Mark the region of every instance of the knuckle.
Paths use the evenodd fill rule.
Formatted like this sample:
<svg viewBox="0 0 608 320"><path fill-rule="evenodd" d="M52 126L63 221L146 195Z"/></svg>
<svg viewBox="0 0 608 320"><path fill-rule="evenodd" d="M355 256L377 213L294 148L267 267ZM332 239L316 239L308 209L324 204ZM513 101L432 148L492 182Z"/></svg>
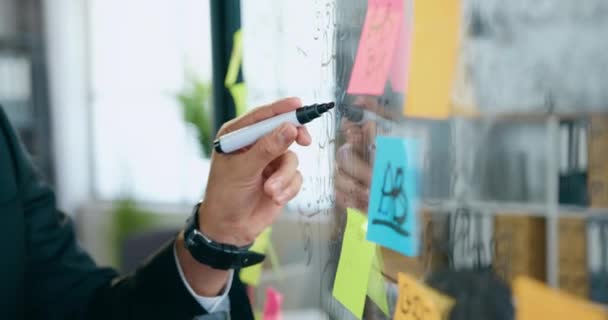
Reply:
<svg viewBox="0 0 608 320"><path fill-rule="evenodd" d="M269 140L271 139L264 138L262 141L260 148L261 155L267 158L269 158L273 156L275 152L274 151L275 148L273 143Z"/></svg>
<svg viewBox="0 0 608 320"><path fill-rule="evenodd" d="M298 172L295 180L288 192L294 196L299 192L303 184L303 178L300 172Z"/></svg>
<svg viewBox="0 0 608 320"><path fill-rule="evenodd" d="M299 164L299 159L297 155L292 151L290 150L286 152L286 156L288 160L295 164L296 168Z"/></svg>
<svg viewBox="0 0 608 320"><path fill-rule="evenodd" d="M220 128L217 135L218 137L224 134L229 132L231 129L232 125L233 125L235 120L231 120L229 121L224 123Z"/></svg>

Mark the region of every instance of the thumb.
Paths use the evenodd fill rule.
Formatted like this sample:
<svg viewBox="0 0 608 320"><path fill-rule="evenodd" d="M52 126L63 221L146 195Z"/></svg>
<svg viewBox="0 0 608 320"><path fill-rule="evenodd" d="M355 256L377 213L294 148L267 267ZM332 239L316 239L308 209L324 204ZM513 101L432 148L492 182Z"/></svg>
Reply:
<svg viewBox="0 0 608 320"><path fill-rule="evenodd" d="M293 124L285 123L267 135L260 139L252 146L250 150L246 152L247 163L254 168L262 170L272 161L286 152L291 144L296 140L298 133L297 127Z"/></svg>

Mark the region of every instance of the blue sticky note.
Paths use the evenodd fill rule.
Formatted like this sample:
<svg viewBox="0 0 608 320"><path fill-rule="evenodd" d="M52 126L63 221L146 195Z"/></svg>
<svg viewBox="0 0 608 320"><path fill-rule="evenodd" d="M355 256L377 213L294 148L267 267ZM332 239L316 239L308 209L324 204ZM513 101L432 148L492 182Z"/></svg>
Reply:
<svg viewBox="0 0 608 320"><path fill-rule="evenodd" d="M368 210L368 228L367 239L388 248L408 256L418 256L419 242L417 207L419 198L418 191L417 157L418 145L416 140L376 136L376 152L373 169L373 173Z"/></svg>

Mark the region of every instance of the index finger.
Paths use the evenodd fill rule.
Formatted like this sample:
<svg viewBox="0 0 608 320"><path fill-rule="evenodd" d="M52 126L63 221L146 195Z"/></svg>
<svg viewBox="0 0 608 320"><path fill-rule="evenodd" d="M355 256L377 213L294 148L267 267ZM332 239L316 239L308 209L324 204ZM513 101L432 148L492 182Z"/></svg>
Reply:
<svg viewBox="0 0 608 320"><path fill-rule="evenodd" d="M224 125L218 134L219 135L225 134L253 124L280 114L292 111L302 106L302 103L300 99L295 97L282 99L265 106L259 107L240 117L229 122Z"/></svg>

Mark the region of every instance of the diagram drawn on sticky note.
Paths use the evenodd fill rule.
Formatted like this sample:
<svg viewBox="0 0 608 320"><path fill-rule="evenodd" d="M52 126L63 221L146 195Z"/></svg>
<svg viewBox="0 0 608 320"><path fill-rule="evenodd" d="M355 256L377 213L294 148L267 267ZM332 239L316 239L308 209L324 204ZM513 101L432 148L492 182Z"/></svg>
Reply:
<svg viewBox="0 0 608 320"><path fill-rule="evenodd" d="M447 319L451 310L455 303L453 299L438 292L422 283L419 282L414 278L408 274L398 273L399 295L394 317L395 320L438 320Z"/></svg>
<svg viewBox="0 0 608 320"><path fill-rule="evenodd" d="M399 252L407 256L417 256L419 249L417 210L418 191L417 156L418 144L416 140L380 136L376 138L376 157L374 163L369 205L369 223L367 239L388 248Z"/></svg>
<svg viewBox="0 0 608 320"><path fill-rule="evenodd" d="M384 92L384 88L389 74L403 21L403 0L369 0L367 12L349 84L346 92L350 94L375 95L380 95Z"/></svg>

